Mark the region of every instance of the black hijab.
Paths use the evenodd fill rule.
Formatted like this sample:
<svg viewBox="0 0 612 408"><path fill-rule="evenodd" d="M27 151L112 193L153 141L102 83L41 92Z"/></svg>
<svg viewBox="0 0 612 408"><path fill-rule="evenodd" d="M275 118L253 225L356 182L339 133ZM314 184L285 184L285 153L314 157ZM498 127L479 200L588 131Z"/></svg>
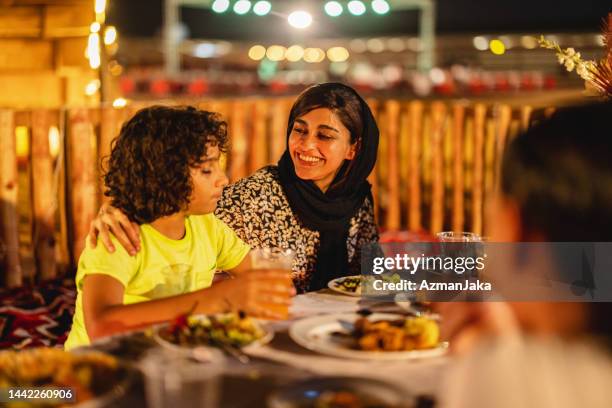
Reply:
<svg viewBox="0 0 612 408"><path fill-rule="evenodd" d="M362 206L366 197L373 201L367 177L375 166L379 137L379 131L371 111L367 104L351 87L338 83L325 83L308 88L298 98L290 112L287 131L287 142L292 130L295 119L317 108L327 108L335 112L351 133L351 141L357 141L358 149L353 160L345 160L326 193L322 192L314 182L300 179L296 174L294 165L287 147L278 164L280 182L296 217L308 228L319 232L320 238L315 272L311 277L308 291L317 290L326 287L329 280L349 274L347 243L350 220ZM355 112L360 118L354 118ZM351 111L354 115L351 121Z"/></svg>

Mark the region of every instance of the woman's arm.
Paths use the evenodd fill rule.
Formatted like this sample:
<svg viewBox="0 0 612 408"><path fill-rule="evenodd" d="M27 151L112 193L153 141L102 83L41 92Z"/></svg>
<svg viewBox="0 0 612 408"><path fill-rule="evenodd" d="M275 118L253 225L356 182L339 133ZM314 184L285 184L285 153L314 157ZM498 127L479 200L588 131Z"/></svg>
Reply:
<svg viewBox="0 0 612 408"><path fill-rule="evenodd" d="M130 221L124 213L107 203L101 206L97 216L90 224L89 234L88 234L91 245L95 248L97 244L98 234L103 244L109 252L114 252L115 248L110 237L111 232L132 257L140 250L139 225Z"/></svg>
<svg viewBox="0 0 612 408"><path fill-rule="evenodd" d="M294 290L289 272L276 270L268 270L243 274L239 278L220 282L211 287L188 293L155 300L127 305L123 304L124 287L117 279L101 274L90 274L83 279L83 310L86 329L91 340L101 337L170 320L182 314L192 311L199 314L208 314L241 310L250 315L264 318L277 319L287 318L283 311L290 305Z"/></svg>

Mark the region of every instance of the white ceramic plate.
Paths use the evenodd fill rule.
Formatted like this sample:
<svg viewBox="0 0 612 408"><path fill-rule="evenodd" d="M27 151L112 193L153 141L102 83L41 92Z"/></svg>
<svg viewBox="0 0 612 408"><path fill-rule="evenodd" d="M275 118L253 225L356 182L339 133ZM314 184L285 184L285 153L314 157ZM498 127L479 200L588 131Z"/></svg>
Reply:
<svg viewBox="0 0 612 408"><path fill-rule="evenodd" d="M401 351L364 351L351 348L347 341L332 335L333 332L345 331L339 320L352 323L362 316L356 314L348 313L315 316L297 321L289 328L289 335L298 344L310 350L332 356L357 359L384 360L398 360L415 359L437 357L445 354L449 343L442 342L435 348L423 350ZM367 317L372 320L391 319L398 319L398 314L376 313Z"/></svg>
<svg viewBox="0 0 612 408"><path fill-rule="evenodd" d="M160 331L167 329L168 323L155 328L153 336L156 341L161 345L168 348L178 350L190 350L196 348L203 349L201 348L215 347L213 346L200 345L196 346L180 346L165 339L160 335ZM274 336L274 332L268 328L257 319L250 318L264 333L263 337L245 346L241 347L241 350L245 351L262 346L270 342ZM188 318L192 319L204 321L208 320L208 316L204 315L195 315Z"/></svg>
<svg viewBox="0 0 612 408"><path fill-rule="evenodd" d="M361 296L361 279L362 279L361 275L355 275L353 276L341 277L331 280L328 284L328 288L335 292L339 293L344 295L357 297ZM356 291L352 292L343 287L342 284L347 279L360 279L360 284L356 287Z"/></svg>

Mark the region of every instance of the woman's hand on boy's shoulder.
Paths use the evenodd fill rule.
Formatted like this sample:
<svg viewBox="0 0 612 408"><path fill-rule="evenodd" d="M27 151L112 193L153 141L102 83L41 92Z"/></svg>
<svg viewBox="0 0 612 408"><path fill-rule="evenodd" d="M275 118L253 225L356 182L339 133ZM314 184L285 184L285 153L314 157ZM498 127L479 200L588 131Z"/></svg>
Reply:
<svg viewBox="0 0 612 408"><path fill-rule="evenodd" d="M137 223L131 222L124 213L105 202L101 207L95 219L90 223L89 236L91 246L96 248L98 236L109 252L114 252L115 248L111 240L110 234L113 234L130 255L134 256L140 249L139 227Z"/></svg>

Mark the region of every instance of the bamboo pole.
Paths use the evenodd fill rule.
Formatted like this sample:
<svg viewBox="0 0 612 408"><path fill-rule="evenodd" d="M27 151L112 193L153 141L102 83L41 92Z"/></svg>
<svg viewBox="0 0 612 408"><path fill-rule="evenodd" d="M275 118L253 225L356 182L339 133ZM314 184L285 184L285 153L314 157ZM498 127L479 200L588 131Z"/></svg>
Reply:
<svg viewBox="0 0 612 408"><path fill-rule="evenodd" d="M378 159L375 166L368 177L368 181L372 186L371 190L374 201L373 205L374 207L375 219L378 220L380 212L380 199L379 192L378 171L380 166L380 162ZM378 101L374 99L369 99L366 101L377 123L379 122L379 114L378 110L379 106ZM379 149L380 152L380 146Z"/></svg>
<svg viewBox="0 0 612 408"><path fill-rule="evenodd" d="M446 108L442 102L434 102L431 107L432 112L432 126L431 139L432 159L431 163L432 167L432 190L431 209L430 230L433 234L442 231L444 216L444 178L443 155L442 143L443 139Z"/></svg>
<svg viewBox="0 0 612 408"><path fill-rule="evenodd" d="M421 190L420 181L421 173L420 168L422 155L421 152L421 139L423 112L423 104L419 101L414 101L409 104L410 127L409 137L410 141L409 146L409 178L408 182L409 198L408 213L409 229L413 231L417 231L422 229L421 214Z"/></svg>
<svg viewBox="0 0 612 408"><path fill-rule="evenodd" d="M454 104L453 109L452 152L453 184L452 225L452 231L463 231L464 225L464 181L463 140L465 111L465 107L461 104Z"/></svg>
<svg viewBox="0 0 612 408"><path fill-rule="evenodd" d="M33 216L34 220L33 225L34 236L33 243L36 262L39 277L43 280L51 279L57 276L57 268L55 254L56 243L54 234L55 228L56 200L57 192L53 190L53 168L49 145L49 133L51 118L51 112L44 110L37 110L32 113L32 134L31 155L32 177Z"/></svg>
<svg viewBox="0 0 612 408"><path fill-rule="evenodd" d="M100 170L100 180L98 184L100 191L100 202L108 202L109 198L104 195L104 184L102 179L107 167L107 161L111 154L112 142L119 134L124 118L128 111L124 109L118 109L111 107L105 107L101 109L100 134L100 140L98 152L98 158L97 163Z"/></svg>
<svg viewBox="0 0 612 408"><path fill-rule="evenodd" d="M528 129L530 124L531 115L533 111L532 107L527 105L522 107L520 112L521 120L520 118L521 124L521 131L524 131Z"/></svg>
<svg viewBox="0 0 612 408"><path fill-rule="evenodd" d="M250 158L249 162L250 166L249 174L251 174L269 163L268 152L267 118L268 114L269 100L257 100L253 105L252 109L253 115L253 127L250 140Z"/></svg>
<svg viewBox="0 0 612 408"><path fill-rule="evenodd" d="M8 110L0 110L0 207L1 211L0 215L1 237L4 244L5 253L4 258L4 284L8 287L17 287L23 284L23 278L19 252L17 200L18 191L16 146L13 111Z"/></svg>
<svg viewBox="0 0 612 408"><path fill-rule="evenodd" d="M70 204L72 221L72 251L73 259L77 260L85 246L85 241L89 228L89 224L94 217L97 206L96 200L97 184L95 169L95 159L94 142L95 138L93 126L89 119L89 114L87 109L72 109L69 113L69 147L70 151L69 158L69 178L71 182Z"/></svg>
<svg viewBox="0 0 612 408"><path fill-rule="evenodd" d="M495 169L495 185L494 189L497 193L499 189L501 174L501 167L504 153L508 137L512 115L512 109L507 105L501 105L497 107L496 116L496 146Z"/></svg>
<svg viewBox="0 0 612 408"><path fill-rule="evenodd" d="M291 101L286 99L276 99L273 103L272 107L271 130L270 140L271 160L272 164L278 162L286 148L288 119L291 106Z"/></svg>
<svg viewBox="0 0 612 408"><path fill-rule="evenodd" d="M409 138L410 136L409 128L410 118L407 104L403 104L400 115L399 146L399 170L400 178L399 182L400 188L400 197L401 209L407 208L409 200L408 184L410 167L409 168L410 158L409 154L410 150L410 142ZM402 229L408 229L408 216L407 212L402 211L401 215L404 219L401 226Z"/></svg>
<svg viewBox="0 0 612 408"><path fill-rule="evenodd" d="M482 104L476 104L474 114L474 159L473 163L472 216L472 232L478 234L482 234L483 199L484 193L483 189L484 179L483 170L484 172L484 145L486 118L487 107Z"/></svg>
<svg viewBox="0 0 612 408"><path fill-rule="evenodd" d="M400 229L400 179L398 158L399 140L400 102L394 100L390 100L385 103L387 128L386 126L387 146L387 175L386 179L388 196L387 205L386 221L385 224L388 231L396 231Z"/></svg>
<svg viewBox="0 0 612 408"><path fill-rule="evenodd" d="M247 161L247 157L249 146L248 134L246 127L246 107L244 102L240 101L234 101L233 105L232 114L229 120L229 129L232 136L231 153L230 166L229 168L230 182L235 182L244 177L248 174Z"/></svg>

